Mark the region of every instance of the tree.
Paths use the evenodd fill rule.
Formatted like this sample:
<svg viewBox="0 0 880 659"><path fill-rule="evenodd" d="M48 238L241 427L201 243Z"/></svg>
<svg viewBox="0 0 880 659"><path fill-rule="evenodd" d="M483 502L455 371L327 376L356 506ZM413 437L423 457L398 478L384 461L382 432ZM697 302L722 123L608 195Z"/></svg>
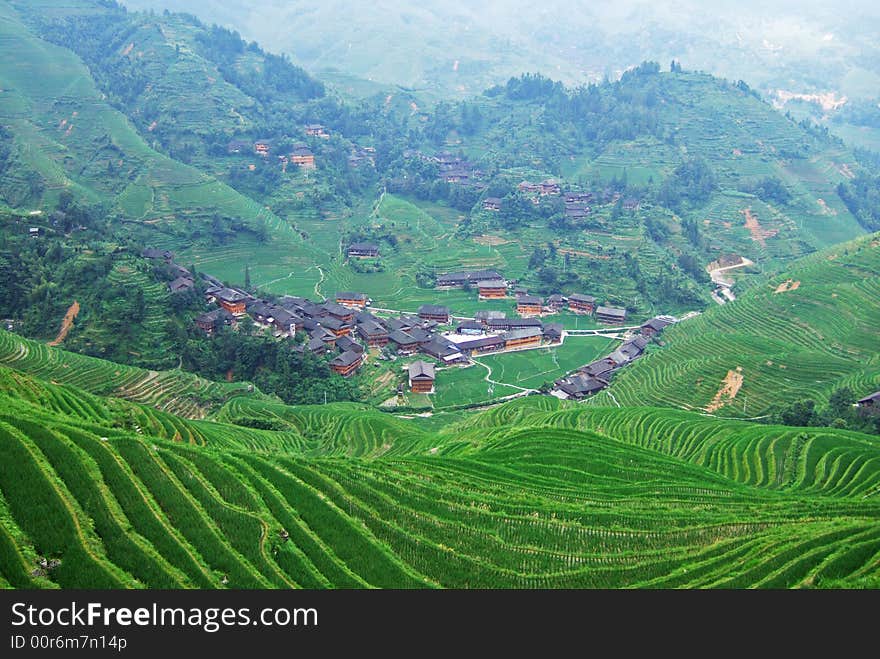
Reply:
<svg viewBox="0 0 880 659"><path fill-rule="evenodd" d="M842 417L847 412L851 411L852 404L855 400L855 396L852 390L848 387L842 387L833 391L829 399L829 411L836 417Z"/></svg>

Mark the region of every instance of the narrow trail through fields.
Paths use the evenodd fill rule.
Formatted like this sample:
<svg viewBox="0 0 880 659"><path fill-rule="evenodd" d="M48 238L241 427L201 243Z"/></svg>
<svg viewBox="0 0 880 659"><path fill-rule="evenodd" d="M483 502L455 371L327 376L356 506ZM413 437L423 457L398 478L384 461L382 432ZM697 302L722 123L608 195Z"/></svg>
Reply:
<svg viewBox="0 0 880 659"><path fill-rule="evenodd" d="M75 299L73 303L68 309L62 321L61 327L56 338L48 343L49 346L58 346L63 342L70 330L80 310L80 306Z"/></svg>
<svg viewBox="0 0 880 659"><path fill-rule="evenodd" d="M475 359L474 363L485 368L487 370L487 374L484 379L487 382L494 385L506 386L517 389L521 392L518 394L514 394L505 398L515 397L530 393L536 393L538 390L523 387L505 382L496 381L492 379L492 368L487 364Z"/></svg>

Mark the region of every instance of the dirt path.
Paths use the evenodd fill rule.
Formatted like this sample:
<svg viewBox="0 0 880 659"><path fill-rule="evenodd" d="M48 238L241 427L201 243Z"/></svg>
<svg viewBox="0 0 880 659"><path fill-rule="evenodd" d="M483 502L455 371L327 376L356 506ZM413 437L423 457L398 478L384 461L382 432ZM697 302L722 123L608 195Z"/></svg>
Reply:
<svg viewBox="0 0 880 659"><path fill-rule="evenodd" d="M735 370L729 370L723 381L721 387L705 410L710 413L716 411L735 398L743 384L744 378L742 374L742 367L737 366ZM726 397L728 400L721 400Z"/></svg>
<svg viewBox="0 0 880 659"><path fill-rule="evenodd" d="M739 263L727 266L714 268L708 270L711 280L715 283L722 286L729 287L733 285L732 281L724 279L721 275L723 272L735 269L749 266L755 263L748 258L740 256L741 261Z"/></svg>
<svg viewBox="0 0 880 659"><path fill-rule="evenodd" d="M70 330L80 310L80 306L76 300L68 309L62 321L61 327L59 332L55 339L49 342L48 345L53 346L58 346L63 342Z"/></svg>

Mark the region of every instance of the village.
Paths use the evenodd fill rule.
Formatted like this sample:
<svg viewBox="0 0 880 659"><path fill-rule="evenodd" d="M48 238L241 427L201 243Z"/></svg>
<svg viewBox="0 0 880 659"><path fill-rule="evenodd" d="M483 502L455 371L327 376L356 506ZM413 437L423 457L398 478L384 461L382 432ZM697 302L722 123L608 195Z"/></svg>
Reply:
<svg viewBox="0 0 880 659"><path fill-rule="evenodd" d="M276 299L261 298L239 288L227 286L209 274L199 273L205 282L205 302L217 307L196 317L195 326L209 337L226 325L234 327L244 318L279 340L303 335L303 340L294 347L297 352L331 356L329 368L344 378L356 374L369 360L403 361L404 381L398 388L398 397L402 399L408 386L410 393L435 394L438 369L471 365L478 357L560 346L568 338L589 335L619 338L622 345L604 358L588 363L556 381L546 393L562 398L580 400L608 387L613 373L642 355L650 340L676 319L668 316L658 316L638 326L624 327L627 315L626 309L598 304L595 297L584 294L554 294L544 299L514 285L493 269L445 273L436 277L436 290L463 289L473 291L479 301L515 299L516 316L494 309L479 310L471 316L455 315L447 305L422 304L415 313L372 308L372 299L364 292L338 291L333 298L316 301L303 297L285 295ZM174 262L172 252L145 248L143 258L163 260L175 277L167 286L173 294L195 288L195 276ZM565 330L562 323L545 321L562 310L593 318L608 329ZM380 250L376 244L358 242L348 246L349 258L376 258Z"/></svg>

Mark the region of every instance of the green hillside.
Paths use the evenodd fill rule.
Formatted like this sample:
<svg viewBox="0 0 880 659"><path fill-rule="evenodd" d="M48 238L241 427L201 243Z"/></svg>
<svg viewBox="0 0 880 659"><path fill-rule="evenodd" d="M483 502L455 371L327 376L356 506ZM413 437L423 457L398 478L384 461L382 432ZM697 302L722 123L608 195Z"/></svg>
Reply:
<svg viewBox="0 0 880 659"><path fill-rule="evenodd" d="M297 235L276 216L257 203L217 180L210 172L201 171L162 154L150 147L129 119L111 106L106 96L98 91L88 68L75 55L36 36L11 4L0 1L0 42L4 51L17 54L0 66L0 124L4 128L9 157L0 179L0 198L11 208L48 214L56 208L61 192L71 192L77 200L100 206L114 217L115 223L140 240L174 249L203 240L210 244L212 231L237 231L252 252L256 247L253 235L271 235L276 245L293 244ZM94 3L84 1L65 4L67 11L103 13ZM28 11L57 8L58 3L29 3L20 7ZM239 238L230 238L232 246Z"/></svg>
<svg viewBox="0 0 880 659"><path fill-rule="evenodd" d="M152 406L189 418L203 418L209 409L217 407L233 396L246 395L255 389L247 382L217 383L180 370L157 371L128 366L71 352L26 339L5 330L0 330L0 364L25 372L54 383L74 386L85 391L99 395L111 395ZM264 396L256 391L256 396Z"/></svg>
<svg viewBox="0 0 880 659"><path fill-rule="evenodd" d="M801 260L787 270L729 303L668 329L663 336L663 348L655 348L616 377L610 393L622 405L650 405L706 410L723 416L750 417L766 414L771 408L807 398L825 402L836 388L849 387L859 398L880 389L880 353L878 349L878 328L880 321L880 241L875 234ZM593 400L598 405L610 403L609 395L602 393Z"/></svg>
<svg viewBox="0 0 880 659"><path fill-rule="evenodd" d="M439 430L421 430L410 421L331 406L301 409L267 405L263 413L297 427L297 431L253 431L213 422L177 422L179 430L198 428L198 438L123 428L108 421L110 402L60 385L49 385L4 369L0 374L0 552L0 584L5 587L146 588L598 588L874 587L878 586L880 449L875 439L847 431L768 427L706 418L689 413L646 409L590 409L539 396L510 403ZM396 447L386 455L362 445ZM303 447L321 437L318 451ZM260 413L253 401L247 413Z"/></svg>

